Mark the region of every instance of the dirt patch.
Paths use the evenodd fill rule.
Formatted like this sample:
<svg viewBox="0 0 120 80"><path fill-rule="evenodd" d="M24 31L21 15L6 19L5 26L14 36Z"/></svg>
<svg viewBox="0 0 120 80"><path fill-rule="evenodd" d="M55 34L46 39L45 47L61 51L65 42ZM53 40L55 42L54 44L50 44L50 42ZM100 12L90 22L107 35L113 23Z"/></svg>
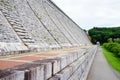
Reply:
<svg viewBox="0 0 120 80"><path fill-rule="evenodd" d="M24 62L20 62L10 61L6 61L0 60L0 70L2 70L13 67L19 65L26 63Z"/></svg>

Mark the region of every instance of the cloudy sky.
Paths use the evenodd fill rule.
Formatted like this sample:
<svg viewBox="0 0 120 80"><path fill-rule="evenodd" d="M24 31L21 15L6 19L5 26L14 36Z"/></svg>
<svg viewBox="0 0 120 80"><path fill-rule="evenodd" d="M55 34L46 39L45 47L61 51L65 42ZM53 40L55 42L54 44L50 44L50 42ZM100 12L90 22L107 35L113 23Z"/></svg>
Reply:
<svg viewBox="0 0 120 80"><path fill-rule="evenodd" d="M71 18L79 25L80 25L81 28L89 30L87 29L89 29L93 27L105 27L103 26L109 27L120 26L120 0L51 0L58 6Z"/></svg>

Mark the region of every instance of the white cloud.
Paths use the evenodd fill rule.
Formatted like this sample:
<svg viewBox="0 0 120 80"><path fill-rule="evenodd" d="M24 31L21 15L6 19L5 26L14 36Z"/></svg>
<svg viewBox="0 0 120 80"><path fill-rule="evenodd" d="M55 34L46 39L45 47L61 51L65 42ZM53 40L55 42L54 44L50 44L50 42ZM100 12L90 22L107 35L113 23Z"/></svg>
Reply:
<svg viewBox="0 0 120 80"><path fill-rule="evenodd" d="M89 29L95 26L101 26L101 27L105 26L109 26L111 27L116 26L120 26L120 0L53 0L53 2L54 2L69 16L79 25L82 27L80 28Z"/></svg>

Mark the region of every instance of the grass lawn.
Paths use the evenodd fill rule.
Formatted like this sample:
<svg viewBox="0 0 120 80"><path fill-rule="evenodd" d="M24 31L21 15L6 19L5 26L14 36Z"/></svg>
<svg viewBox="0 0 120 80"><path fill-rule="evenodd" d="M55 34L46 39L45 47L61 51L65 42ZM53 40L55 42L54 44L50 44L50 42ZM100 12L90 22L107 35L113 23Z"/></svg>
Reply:
<svg viewBox="0 0 120 80"><path fill-rule="evenodd" d="M111 66L116 70L119 72L120 72L120 58L114 57L116 56L112 53L108 51L104 48L102 46L103 53L106 58L106 59Z"/></svg>

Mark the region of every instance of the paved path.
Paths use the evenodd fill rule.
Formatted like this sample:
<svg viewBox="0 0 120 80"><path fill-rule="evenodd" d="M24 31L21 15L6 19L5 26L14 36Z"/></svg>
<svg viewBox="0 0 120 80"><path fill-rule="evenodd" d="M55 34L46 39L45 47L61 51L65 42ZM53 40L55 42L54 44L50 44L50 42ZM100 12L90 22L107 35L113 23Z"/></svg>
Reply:
<svg viewBox="0 0 120 80"><path fill-rule="evenodd" d="M94 61L92 65L89 73L88 76L87 80L120 80L120 79L118 79L108 64L105 59L103 53L102 55L102 50L100 49L98 49L98 51L95 57Z"/></svg>

